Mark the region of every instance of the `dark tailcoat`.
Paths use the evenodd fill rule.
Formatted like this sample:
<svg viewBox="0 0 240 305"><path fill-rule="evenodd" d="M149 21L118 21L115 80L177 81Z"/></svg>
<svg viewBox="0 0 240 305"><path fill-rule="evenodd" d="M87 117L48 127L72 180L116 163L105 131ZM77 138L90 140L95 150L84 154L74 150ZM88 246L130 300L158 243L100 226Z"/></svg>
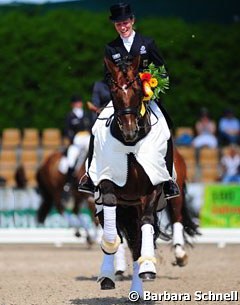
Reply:
<svg viewBox="0 0 240 305"><path fill-rule="evenodd" d="M69 112L66 118L66 122L65 135L66 136L70 139L71 143L73 139L76 134L81 131L90 131L90 130L92 126L92 117L89 113L84 111L84 114L82 118L77 117L75 113L72 111L70 112Z"/></svg>
<svg viewBox="0 0 240 305"><path fill-rule="evenodd" d="M132 58L140 55L140 62L139 69L140 73L143 69L147 68L150 63L154 63L156 66L160 66L164 65L164 61L162 57L159 53L157 49L156 45L153 39L145 37L138 33L135 33L135 35L132 46L129 53L126 49L120 36L119 36L113 41L106 45L105 52L105 56L112 61L117 64L122 60L127 57L131 59Z"/></svg>
<svg viewBox="0 0 240 305"><path fill-rule="evenodd" d="M164 61L158 50L156 45L153 39L148 37L143 36L136 32L135 35L132 46L131 47L130 52L127 51L120 36L105 46L105 57L117 64L122 63L120 62L126 58L130 59L140 55L139 73L148 67L150 63L154 63L155 66L160 66L165 65ZM161 103L158 103L159 107L164 115L170 129L172 126L172 121L168 114L164 108ZM105 78L107 82L110 76L106 66L105 67Z"/></svg>

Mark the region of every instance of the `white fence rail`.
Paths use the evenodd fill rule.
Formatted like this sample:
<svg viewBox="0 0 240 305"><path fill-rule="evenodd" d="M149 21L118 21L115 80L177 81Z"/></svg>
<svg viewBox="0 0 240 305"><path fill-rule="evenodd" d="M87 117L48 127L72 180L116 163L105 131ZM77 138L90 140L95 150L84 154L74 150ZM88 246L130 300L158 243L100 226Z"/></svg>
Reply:
<svg viewBox="0 0 240 305"><path fill-rule="evenodd" d="M85 242L85 234L84 230L80 230L82 236L79 238L75 237L75 233L74 229L70 228L62 229L48 229L36 228L22 229L20 228L16 229L0 229L0 243L5 244L23 244L40 244L42 243L59 245L64 244L80 244ZM197 237L193 241L193 243L209 243L218 244L219 246L223 246L226 244L240 244L240 229L200 229L202 235ZM159 244L163 241L159 240Z"/></svg>

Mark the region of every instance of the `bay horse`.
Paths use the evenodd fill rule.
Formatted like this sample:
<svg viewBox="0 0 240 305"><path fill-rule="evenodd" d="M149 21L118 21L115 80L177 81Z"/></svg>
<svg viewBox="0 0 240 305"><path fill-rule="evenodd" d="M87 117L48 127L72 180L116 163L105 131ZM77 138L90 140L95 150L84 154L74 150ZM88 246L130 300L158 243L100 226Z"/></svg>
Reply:
<svg viewBox="0 0 240 305"><path fill-rule="evenodd" d="M165 211L168 217L168 221L164 224L163 231L170 232L162 235L162 238L166 241L171 240L175 258L171 265L182 267L186 266L188 262L188 256L185 245L192 246L191 240L194 236L199 235L198 226L192 219L192 215L187 202L187 189L186 185L187 177L187 168L183 158L176 148L174 148L174 165L177 172L181 172L183 174L177 177L177 181L180 191L180 196L170 199L165 209ZM115 255L104 255L101 267L101 278L104 274L105 279L101 283L101 289L113 289L115 286L115 280L120 281L124 280L124 274L127 264L124 244L120 244L119 248ZM159 220L163 216L159 212Z"/></svg>
<svg viewBox="0 0 240 305"><path fill-rule="evenodd" d="M63 202L63 191L67 178L67 174L64 174L59 171L59 164L64 154L59 151L53 151L44 161L37 171L36 178L37 178L38 186L42 199L42 201L37 213L37 221L41 224L43 224L47 216L50 212L53 207L55 207L58 213L66 217L65 208ZM71 187L71 194L73 198L73 208L72 213L78 216L80 208L83 203L87 201L93 220L94 218L95 208L94 203L89 197L89 195L77 192L77 186L81 176L85 173L85 167L84 162L75 172L75 178ZM87 235L87 242L91 245L92 240L87 229L85 228ZM79 232L77 229L76 236L78 236Z"/></svg>
<svg viewBox="0 0 240 305"><path fill-rule="evenodd" d="M142 166L137 160L133 152L127 155L127 173L126 183L121 186L107 178L100 180L97 185L99 190L101 200L95 202L101 204L98 214L99 219L103 229L103 235L101 243L101 248L105 254L99 278L101 285L101 289L111 289L115 287L113 273L113 255L118 249L120 243L120 239L119 235L123 234L126 239L132 255L133 261L133 275L130 291L134 291L138 292L139 296L143 296L142 280L153 280L156 276L156 260L154 252L155 242L160 233L158 216L157 212L166 206L166 201L161 199L162 191L162 182L154 186ZM141 82L138 75L139 58L135 58L130 65L126 64L117 66L106 58L105 61L107 67L111 74L111 83L110 87L112 95L113 113L106 123L110 128L112 136L122 143L127 146L133 146L147 136L151 131L153 125L150 118L151 112L147 105L143 105L143 94ZM185 164L179 153L174 149L174 160L178 182L181 181L185 182L185 172L181 170L184 168ZM174 217L177 222L182 221L181 216L178 220L179 209L172 208L177 213ZM143 114L141 111L144 106L148 108ZM93 172L90 167L90 177ZM181 197L178 202L183 202ZM172 203L179 204L176 200ZM148 149L154 149L154 145Z"/></svg>

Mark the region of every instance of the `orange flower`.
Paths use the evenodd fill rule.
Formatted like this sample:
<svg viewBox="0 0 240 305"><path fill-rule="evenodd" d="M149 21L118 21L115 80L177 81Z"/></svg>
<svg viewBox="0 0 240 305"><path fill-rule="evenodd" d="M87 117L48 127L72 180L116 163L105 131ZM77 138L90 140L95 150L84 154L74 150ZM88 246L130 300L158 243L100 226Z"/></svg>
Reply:
<svg viewBox="0 0 240 305"><path fill-rule="evenodd" d="M147 72L143 72L145 73L141 73L140 76L141 80L144 81L150 81L151 77L151 74Z"/></svg>
<svg viewBox="0 0 240 305"><path fill-rule="evenodd" d="M150 86L153 88L155 88L158 84L158 82L156 78L151 78L149 82Z"/></svg>

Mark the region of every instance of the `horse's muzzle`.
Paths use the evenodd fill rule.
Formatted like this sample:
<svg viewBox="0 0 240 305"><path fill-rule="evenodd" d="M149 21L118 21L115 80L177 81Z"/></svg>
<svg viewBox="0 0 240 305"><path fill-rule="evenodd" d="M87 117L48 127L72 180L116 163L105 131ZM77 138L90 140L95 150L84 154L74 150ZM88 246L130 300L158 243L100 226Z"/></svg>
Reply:
<svg viewBox="0 0 240 305"><path fill-rule="evenodd" d="M136 128L135 130L131 130L125 133L124 131L123 134L123 135L125 142L134 142L137 138L138 134L138 130Z"/></svg>

